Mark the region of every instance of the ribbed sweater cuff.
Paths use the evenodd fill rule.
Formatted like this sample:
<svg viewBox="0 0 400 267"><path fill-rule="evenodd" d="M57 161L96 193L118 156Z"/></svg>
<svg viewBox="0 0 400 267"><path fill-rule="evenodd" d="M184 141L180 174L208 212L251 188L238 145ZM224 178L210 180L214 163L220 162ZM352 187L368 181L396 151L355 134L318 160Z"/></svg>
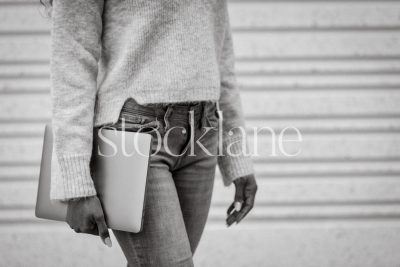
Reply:
<svg viewBox="0 0 400 267"><path fill-rule="evenodd" d="M95 187L91 176L90 169L90 155L69 155L67 156L59 156L58 158L62 179L59 190L56 190L63 195L56 196L58 197L56 198L65 200L73 198L94 196L96 193Z"/></svg>
<svg viewBox="0 0 400 267"><path fill-rule="evenodd" d="M252 160L250 156L244 155L243 144L243 139L239 138L228 139L230 138L224 140L223 151L223 156L218 156L218 163L221 174L225 185L228 186L236 179L254 173L254 169Z"/></svg>

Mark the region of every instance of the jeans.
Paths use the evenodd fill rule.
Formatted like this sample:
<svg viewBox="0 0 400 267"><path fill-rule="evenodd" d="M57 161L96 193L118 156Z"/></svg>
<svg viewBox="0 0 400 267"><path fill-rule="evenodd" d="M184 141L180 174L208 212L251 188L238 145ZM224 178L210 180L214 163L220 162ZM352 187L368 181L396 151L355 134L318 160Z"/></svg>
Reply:
<svg viewBox="0 0 400 267"><path fill-rule="evenodd" d="M147 132L153 135L152 154L150 160L146 192L143 225L143 230L139 233L135 233L113 230L116 237L128 261L128 266L174 266L194 266L192 257L200 240L208 216L212 193L217 162L218 138L218 118L216 104L209 101L184 104L173 104L165 106L140 105L131 98L125 102L121 111L119 121L114 127L121 128L124 121L125 130ZM204 127L213 127L213 129L207 132ZM199 142L196 142L203 135Z"/></svg>

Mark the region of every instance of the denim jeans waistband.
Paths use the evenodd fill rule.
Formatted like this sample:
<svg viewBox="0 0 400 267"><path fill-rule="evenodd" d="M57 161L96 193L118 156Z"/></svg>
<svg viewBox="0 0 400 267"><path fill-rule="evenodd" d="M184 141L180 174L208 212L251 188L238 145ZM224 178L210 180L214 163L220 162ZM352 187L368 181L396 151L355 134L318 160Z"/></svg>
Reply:
<svg viewBox="0 0 400 267"><path fill-rule="evenodd" d="M200 123L200 127L204 126L208 110L216 105L216 101L202 101L186 103L178 103L156 104L149 104L145 105L139 104L133 98L129 98L125 103L122 109L122 112L126 112L132 114L147 116L151 116L159 119L164 120L166 128L169 128L170 120L178 120L185 121L189 122L190 116L190 112L193 112L194 119Z"/></svg>

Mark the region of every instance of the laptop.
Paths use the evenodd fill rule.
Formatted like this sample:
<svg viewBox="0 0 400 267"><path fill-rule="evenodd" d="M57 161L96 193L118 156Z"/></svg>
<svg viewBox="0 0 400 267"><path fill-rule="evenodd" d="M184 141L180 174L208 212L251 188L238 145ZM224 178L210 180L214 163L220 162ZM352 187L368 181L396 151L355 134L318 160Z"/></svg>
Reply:
<svg viewBox="0 0 400 267"><path fill-rule="evenodd" d="M93 149L91 164L92 177L97 191L98 196L101 201L106 220L108 227L112 229L137 233L141 231L142 226L146 187L149 159L151 151L152 135L144 133L121 131L111 128L94 128ZM51 164L53 149L53 139L52 126L47 124L45 130L41 163L35 214L38 218L61 221L66 221L67 209L67 203L50 199L51 175Z"/></svg>

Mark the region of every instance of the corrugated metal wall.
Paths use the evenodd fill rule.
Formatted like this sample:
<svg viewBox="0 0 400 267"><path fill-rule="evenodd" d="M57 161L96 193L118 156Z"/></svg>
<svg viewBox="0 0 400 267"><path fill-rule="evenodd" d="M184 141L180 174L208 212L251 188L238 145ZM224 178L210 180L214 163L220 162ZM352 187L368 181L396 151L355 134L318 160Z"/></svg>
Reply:
<svg viewBox="0 0 400 267"><path fill-rule="evenodd" d="M237 70L249 129L255 126L270 126L278 133L287 126L298 127L303 135L303 143L289 145L286 149L291 152L301 148L301 154L295 157L271 156L271 134L263 134L259 146L262 156L255 158L259 187L257 205L253 213L240 225L225 230L224 223L225 210L233 196L232 189L223 188L222 183L218 178L208 227L196 256L197 266L319 266L349 266L394 267L400 264L400 138L400 1L285 0L253 1L236 0L229 3L237 58ZM124 258L116 245L112 251L105 248L97 238L73 234L66 225L36 220L33 214L41 150L43 126L50 119L49 78L49 23L35 0L0 0L0 266L111 266L124 265Z"/></svg>

